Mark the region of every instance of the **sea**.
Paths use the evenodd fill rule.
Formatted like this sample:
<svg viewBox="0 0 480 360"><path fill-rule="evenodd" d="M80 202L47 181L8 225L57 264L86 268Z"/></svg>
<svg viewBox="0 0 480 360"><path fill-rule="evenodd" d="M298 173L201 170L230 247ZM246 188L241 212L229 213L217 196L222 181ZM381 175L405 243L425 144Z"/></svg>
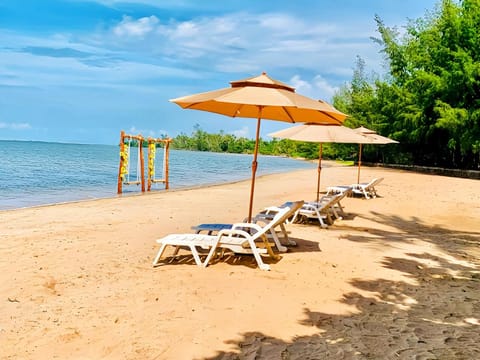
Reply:
<svg viewBox="0 0 480 360"><path fill-rule="evenodd" d="M45 142L0 140L0 210L6 210L83 200L116 197L119 166L119 145L76 144ZM232 154L176 150L170 149L169 154L169 189L178 189L232 182L251 178L251 165L254 155L242 154ZM303 169L310 169L317 166L311 162L283 157L267 156L258 155L257 176ZM141 172L138 163L138 149L131 147L128 180L135 182ZM163 149L157 149L155 160L155 178L160 179L164 178ZM122 185L123 194L127 195L141 192L141 186L133 185ZM152 191L166 191L163 182L152 185Z"/></svg>

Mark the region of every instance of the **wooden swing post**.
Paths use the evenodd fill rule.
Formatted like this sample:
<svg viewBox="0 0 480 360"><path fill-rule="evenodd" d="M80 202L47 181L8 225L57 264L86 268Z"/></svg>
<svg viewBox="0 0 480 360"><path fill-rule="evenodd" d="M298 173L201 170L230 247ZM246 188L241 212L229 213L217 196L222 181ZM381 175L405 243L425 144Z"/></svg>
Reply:
<svg viewBox="0 0 480 360"><path fill-rule="evenodd" d="M148 164L147 191L150 191L152 184L156 183L161 182L165 184L165 189L168 189L169 185L168 177L168 173L169 163L168 165L169 157L168 159L169 151L169 146L172 139L148 138ZM156 145L159 143L163 143L164 147L164 157L163 161L164 167L164 179L155 179L155 161ZM151 148L154 147L154 149Z"/></svg>
<svg viewBox="0 0 480 360"><path fill-rule="evenodd" d="M124 165L124 159L122 154L124 154L124 148L125 148L124 144L125 132L122 130L120 134L120 157L118 175L117 189L117 193L120 194L122 193L122 168Z"/></svg>
<svg viewBox="0 0 480 360"><path fill-rule="evenodd" d="M168 138L170 139L166 139L165 144L165 150L164 161L165 161L164 165L165 185L165 189L169 189L169 146L172 140L172 139Z"/></svg>
<svg viewBox="0 0 480 360"><path fill-rule="evenodd" d="M124 181L123 177L128 170L124 167L128 166L126 157L128 157L125 147L125 141L126 139L138 141L139 151L138 159L137 159L140 170L140 181L142 192L145 192L145 185L144 166L143 143L144 138L140 135L131 135L127 134L122 130L120 134L120 157L118 177L117 186L117 193L121 194L123 190L122 187ZM127 151L130 152L130 146ZM136 182L137 186L140 183Z"/></svg>
<svg viewBox="0 0 480 360"><path fill-rule="evenodd" d="M143 138L140 134L138 137L138 139L139 145L138 143L139 149L139 160L141 176L141 191L144 192L145 192L145 183L144 164L143 145Z"/></svg>

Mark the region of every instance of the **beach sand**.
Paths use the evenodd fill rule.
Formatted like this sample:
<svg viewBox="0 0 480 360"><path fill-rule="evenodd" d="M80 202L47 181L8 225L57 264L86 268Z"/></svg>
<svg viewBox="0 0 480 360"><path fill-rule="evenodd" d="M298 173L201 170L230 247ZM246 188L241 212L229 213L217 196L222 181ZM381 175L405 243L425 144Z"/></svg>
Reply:
<svg viewBox="0 0 480 360"><path fill-rule="evenodd" d="M155 240L169 233L189 232L192 225L205 222L238 222L246 216L250 181L202 188L155 193L0 212L0 359L480 359L480 181L429 175L389 169L363 167L362 180L383 177L376 199L344 198L343 203L348 216L325 230L314 224L288 224L289 236L298 243L277 261L269 261L271 272L259 270L251 256L217 260L206 268L198 268L186 251L177 262L153 268L151 263L158 250ZM257 178L254 210L292 200L314 200L316 185L316 169ZM356 182L356 169L327 163L322 172L322 187Z"/></svg>

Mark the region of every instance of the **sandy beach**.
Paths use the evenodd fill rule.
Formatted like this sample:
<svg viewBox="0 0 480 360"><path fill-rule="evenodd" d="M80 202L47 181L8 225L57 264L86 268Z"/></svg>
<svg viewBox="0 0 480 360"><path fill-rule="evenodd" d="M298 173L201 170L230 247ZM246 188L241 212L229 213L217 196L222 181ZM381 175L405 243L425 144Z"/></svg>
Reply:
<svg viewBox="0 0 480 360"><path fill-rule="evenodd" d="M276 261L269 261L271 272L259 270L251 256L216 260L206 268L197 267L188 252L183 252L180 261L153 268L151 263L158 250L156 239L171 233L191 232L191 225L208 222L238 222L246 216L250 181L203 188L155 193L0 212L0 359L480 359L480 181L415 173L388 169L363 167L362 180L383 177L376 199L346 198L342 201L348 216L324 230L315 224L288 224L289 235L298 243ZM316 169L257 178L254 210L292 200L314 200L316 185ZM356 182L356 168L340 166L328 162L322 173L322 187Z"/></svg>

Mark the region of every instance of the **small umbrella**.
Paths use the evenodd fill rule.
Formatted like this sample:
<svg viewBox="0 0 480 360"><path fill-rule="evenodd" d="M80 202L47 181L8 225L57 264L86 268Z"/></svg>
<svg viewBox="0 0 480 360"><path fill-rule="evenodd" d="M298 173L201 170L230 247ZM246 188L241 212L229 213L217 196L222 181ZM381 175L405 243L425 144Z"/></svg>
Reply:
<svg viewBox="0 0 480 360"><path fill-rule="evenodd" d="M318 174L317 179L317 202L319 201L322 157L323 143L370 143L371 141L366 137L347 127L338 125L327 125L306 123L306 124L292 127L269 134L271 137L310 142L317 142L320 144L319 151Z"/></svg>
<svg viewBox="0 0 480 360"><path fill-rule="evenodd" d="M186 109L194 109L216 113L232 117L257 118L257 123L254 156L252 163L252 174L248 218L251 222L257 161L258 147L261 119L266 119L289 122L305 122L341 124L345 119L347 115L342 113L326 102L314 100L296 93L293 87L269 77L265 72L259 76L230 82L231 87L169 100Z"/></svg>
<svg viewBox="0 0 480 360"><path fill-rule="evenodd" d="M383 144L398 143L398 141L393 140L387 137L382 136L378 134L374 131L369 129L362 126L354 130L358 133L361 134L371 140L369 143L374 144ZM358 168L357 177L357 184L361 183L360 182L361 156L362 158L362 143L360 143L359 146Z"/></svg>

